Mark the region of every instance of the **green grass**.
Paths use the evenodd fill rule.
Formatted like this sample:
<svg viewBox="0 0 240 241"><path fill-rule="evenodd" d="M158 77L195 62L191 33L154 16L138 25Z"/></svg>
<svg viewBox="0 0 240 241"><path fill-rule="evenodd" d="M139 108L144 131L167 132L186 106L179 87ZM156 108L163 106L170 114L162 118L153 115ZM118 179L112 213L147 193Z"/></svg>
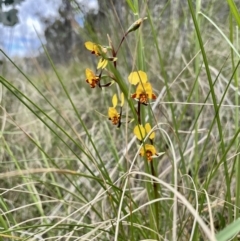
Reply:
<svg viewBox="0 0 240 241"><path fill-rule="evenodd" d="M139 28L126 36L117 55L117 69L111 61L103 72L104 77L103 82L107 83L112 80L107 75L114 76L116 83L108 87L91 89L85 80L85 68L95 69L97 59L81 45L82 61L74 60L66 66L55 65L45 48L50 70L40 69L33 74L23 70L17 62L9 58L7 53L1 52L6 59L0 77L1 155L0 190L0 240L166 240L213 240L222 241L231 239L238 240L239 229L240 188L239 131L239 67L240 63L239 22L237 4L232 1L192 1L180 2L175 5L170 1L157 5L152 2L128 0L120 17L112 2L106 12L108 25L95 32L88 28L82 30L87 41L93 41L104 45L108 44L107 33L111 37L114 47L118 46L124 33L132 23L141 17L147 17ZM144 70L158 98L147 106L140 105L130 97L137 87L129 85L128 78L131 71ZM142 143L133 135L133 129L140 119L142 123L150 122L156 134L154 145L160 155L149 162L138 154ZM108 107L112 106L112 94L122 92L125 98L121 128L116 128L108 119ZM141 116L136 113L135 108L141 108Z"/></svg>

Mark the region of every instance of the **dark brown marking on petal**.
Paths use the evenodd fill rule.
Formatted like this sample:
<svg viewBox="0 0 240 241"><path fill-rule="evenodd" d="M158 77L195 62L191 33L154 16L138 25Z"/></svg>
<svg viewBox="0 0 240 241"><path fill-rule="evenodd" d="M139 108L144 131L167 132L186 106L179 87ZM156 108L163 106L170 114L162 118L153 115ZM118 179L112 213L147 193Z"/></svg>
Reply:
<svg viewBox="0 0 240 241"><path fill-rule="evenodd" d="M131 95L131 98L135 99L137 95L136 93L135 93Z"/></svg>

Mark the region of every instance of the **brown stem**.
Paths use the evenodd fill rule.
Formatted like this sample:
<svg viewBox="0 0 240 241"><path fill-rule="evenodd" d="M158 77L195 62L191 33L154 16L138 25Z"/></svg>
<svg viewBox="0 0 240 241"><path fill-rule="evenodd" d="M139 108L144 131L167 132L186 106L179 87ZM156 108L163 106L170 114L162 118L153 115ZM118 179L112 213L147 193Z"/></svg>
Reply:
<svg viewBox="0 0 240 241"><path fill-rule="evenodd" d="M115 58L117 54L120 48L128 33L125 33L121 40L121 42L120 42L118 47L115 53L116 55L114 56Z"/></svg>
<svg viewBox="0 0 240 241"><path fill-rule="evenodd" d="M159 207L158 202L155 202L155 220L156 218L157 231L159 228ZM154 196L155 199L158 199L159 198L158 191L158 186L156 181L154 180L152 180L153 184ZM150 162L151 168L151 170L152 176L157 177L154 169L153 161Z"/></svg>
<svg viewBox="0 0 240 241"><path fill-rule="evenodd" d="M102 88L103 87L107 87L111 85L113 83L111 82L110 82L106 84L101 84L99 81L99 87Z"/></svg>
<svg viewBox="0 0 240 241"><path fill-rule="evenodd" d="M119 122L117 127L120 128L121 124L122 110L122 106L120 109L120 117Z"/></svg>
<svg viewBox="0 0 240 241"><path fill-rule="evenodd" d="M141 104L138 100L138 107L137 111L138 121L139 125L141 125Z"/></svg>
<svg viewBox="0 0 240 241"><path fill-rule="evenodd" d="M122 44L125 39L125 37L126 37L128 33L125 33L120 42L118 47L116 51L115 50L112 45L112 55L114 59L116 57L119 50ZM117 66L117 61L113 61L115 69Z"/></svg>

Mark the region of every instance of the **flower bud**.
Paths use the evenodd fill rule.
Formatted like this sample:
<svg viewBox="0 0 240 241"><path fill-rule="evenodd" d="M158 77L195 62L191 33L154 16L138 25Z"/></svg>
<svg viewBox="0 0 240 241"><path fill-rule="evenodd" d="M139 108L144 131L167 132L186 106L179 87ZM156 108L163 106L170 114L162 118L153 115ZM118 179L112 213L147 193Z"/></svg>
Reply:
<svg viewBox="0 0 240 241"><path fill-rule="evenodd" d="M141 25L144 20L148 18L146 17L142 18L141 18L134 22L128 29L126 33L126 35L130 32L137 30Z"/></svg>

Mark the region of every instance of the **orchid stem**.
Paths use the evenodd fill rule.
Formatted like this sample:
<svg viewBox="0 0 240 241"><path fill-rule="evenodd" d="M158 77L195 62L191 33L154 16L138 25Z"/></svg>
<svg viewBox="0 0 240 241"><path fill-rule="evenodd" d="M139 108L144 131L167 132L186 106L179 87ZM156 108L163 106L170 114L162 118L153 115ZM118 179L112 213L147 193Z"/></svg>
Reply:
<svg viewBox="0 0 240 241"><path fill-rule="evenodd" d="M159 229L159 209L158 202L155 202L155 215L157 230ZM152 180L153 184L154 196L155 199L158 199L159 198L158 191L158 186L156 182L157 181ZM153 161L150 162L151 168L152 176L157 177L155 173L153 162Z"/></svg>
<svg viewBox="0 0 240 241"><path fill-rule="evenodd" d="M141 110L141 104L142 103L138 102L137 117L138 115L138 124L141 125L141 112L140 114Z"/></svg>
<svg viewBox="0 0 240 241"><path fill-rule="evenodd" d="M127 35L127 33L125 33L121 40L121 42L120 42L118 47L115 53L115 56L113 57L116 57L119 50L121 46Z"/></svg>

